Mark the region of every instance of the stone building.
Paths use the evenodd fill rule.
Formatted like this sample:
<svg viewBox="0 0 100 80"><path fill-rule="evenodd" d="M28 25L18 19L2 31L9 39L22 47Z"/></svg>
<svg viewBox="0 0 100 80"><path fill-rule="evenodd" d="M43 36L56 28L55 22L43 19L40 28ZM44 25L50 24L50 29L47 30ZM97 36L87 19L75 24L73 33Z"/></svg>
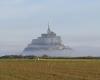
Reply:
<svg viewBox="0 0 100 80"><path fill-rule="evenodd" d="M52 53L54 54L51 53L53 52L56 51L62 51L67 49L67 47L63 44L62 43L61 37L56 35L56 33L50 30L49 24L48 27L47 33L41 34L41 36L36 39L33 39L31 43L29 44L28 45L24 50L23 53L25 55L41 55L39 54L43 55L44 54L51 55L50 54L54 55L55 54L57 53ZM52 52L48 54L46 53L50 52ZM39 51L40 53L38 53Z"/></svg>

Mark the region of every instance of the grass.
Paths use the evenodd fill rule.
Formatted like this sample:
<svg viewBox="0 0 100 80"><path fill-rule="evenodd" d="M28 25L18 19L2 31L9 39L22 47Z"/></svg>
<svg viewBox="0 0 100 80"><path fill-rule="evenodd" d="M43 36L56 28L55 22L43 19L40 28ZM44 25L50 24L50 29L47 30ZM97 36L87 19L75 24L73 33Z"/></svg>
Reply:
<svg viewBox="0 0 100 80"><path fill-rule="evenodd" d="M0 60L0 80L100 80L100 60L74 60L68 59L70 60L41 60L37 61L33 60Z"/></svg>

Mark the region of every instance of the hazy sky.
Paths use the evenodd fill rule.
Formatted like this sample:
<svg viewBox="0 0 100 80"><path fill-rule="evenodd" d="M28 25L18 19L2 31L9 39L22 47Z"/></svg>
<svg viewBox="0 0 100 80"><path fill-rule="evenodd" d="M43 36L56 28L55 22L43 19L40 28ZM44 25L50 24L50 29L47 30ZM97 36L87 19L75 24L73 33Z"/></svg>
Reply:
<svg viewBox="0 0 100 80"><path fill-rule="evenodd" d="M39 34L46 32L48 23L49 20L51 28L51 29L59 35L63 37L62 38L65 44L69 44L68 45L73 47L78 46L85 46L100 47L100 0L0 0L0 49L13 50L21 50L25 48L31 41L33 39L39 36L41 35Z"/></svg>

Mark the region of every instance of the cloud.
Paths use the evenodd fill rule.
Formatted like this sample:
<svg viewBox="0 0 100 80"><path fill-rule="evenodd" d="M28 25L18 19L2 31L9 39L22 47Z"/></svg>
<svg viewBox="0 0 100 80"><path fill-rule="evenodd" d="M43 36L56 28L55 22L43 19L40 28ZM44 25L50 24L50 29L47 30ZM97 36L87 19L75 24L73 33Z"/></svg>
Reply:
<svg viewBox="0 0 100 80"><path fill-rule="evenodd" d="M39 14L39 16L47 17L48 16L62 17L67 17L68 19L75 18L75 19L78 18L85 18L86 20L86 16L87 17L91 18L91 16L94 16L94 18L98 16L100 12L99 9L100 7L98 3L100 2L100 1L96 0L97 1L90 1L90 0L88 1L84 0L86 1L74 0L50 0L44 1L46 0L41 1L29 0L0 0L0 13L1 11L0 15L1 19L16 18L32 17L32 15L36 15ZM67 18L63 18L65 19ZM75 17L76 16L78 17Z"/></svg>
<svg viewBox="0 0 100 80"><path fill-rule="evenodd" d="M27 0L0 0L0 4L3 5L13 5L22 3L26 1Z"/></svg>
<svg viewBox="0 0 100 80"><path fill-rule="evenodd" d="M28 2L27 0L8 0L10 1L6 0L2 0L4 1L0 1L0 5L1 3L0 8L0 18L3 19L10 19L21 18L25 18L26 16L26 18L33 15L33 14L37 14L38 13L43 9L44 9L44 6L43 5L35 4L34 3L29 5L28 5L27 1Z"/></svg>

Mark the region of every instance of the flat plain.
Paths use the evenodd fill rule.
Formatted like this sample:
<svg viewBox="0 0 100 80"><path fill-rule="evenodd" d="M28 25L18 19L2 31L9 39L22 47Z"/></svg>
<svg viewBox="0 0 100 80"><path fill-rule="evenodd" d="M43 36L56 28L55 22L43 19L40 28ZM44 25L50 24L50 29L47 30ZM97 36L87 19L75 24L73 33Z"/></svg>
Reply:
<svg viewBox="0 0 100 80"><path fill-rule="evenodd" d="M100 80L100 60L85 60L77 59L73 60L69 59L65 60L56 60L58 59L52 60L54 59L50 60L27 60L21 59L23 60L13 59L8 59L10 60L4 59L6 60L2 59L0 61L0 80Z"/></svg>

